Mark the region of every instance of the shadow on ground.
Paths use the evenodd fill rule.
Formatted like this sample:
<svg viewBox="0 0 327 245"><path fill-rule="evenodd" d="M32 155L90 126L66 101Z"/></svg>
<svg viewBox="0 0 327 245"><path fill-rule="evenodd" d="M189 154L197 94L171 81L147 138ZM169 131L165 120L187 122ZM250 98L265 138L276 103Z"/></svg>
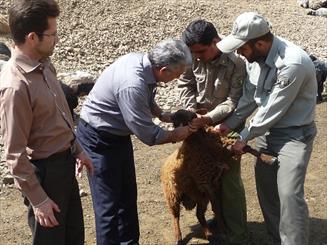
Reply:
<svg viewBox="0 0 327 245"><path fill-rule="evenodd" d="M327 219L310 218L310 240L309 245L327 245ZM251 236L253 240L256 245L271 245L270 241L268 237L264 223L254 222L248 222L248 226ZM183 240L183 244L195 244L191 241L194 239L204 239L204 235L203 235L201 226L198 224L190 227L192 231L188 234L186 234ZM207 244L216 245L227 245L227 242L222 240L220 236L215 233L216 237L216 240L212 242L196 242L197 245L209 245Z"/></svg>

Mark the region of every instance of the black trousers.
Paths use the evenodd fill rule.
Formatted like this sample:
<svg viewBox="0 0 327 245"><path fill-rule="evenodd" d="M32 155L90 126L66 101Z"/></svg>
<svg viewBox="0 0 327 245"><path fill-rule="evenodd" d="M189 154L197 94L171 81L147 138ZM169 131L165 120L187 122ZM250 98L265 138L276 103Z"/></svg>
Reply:
<svg viewBox="0 0 327 245"><path fill-rule="evenodd" d="M80 119L77 131L78 139L91 158L94 166L94 173L89 179L95 215L97 244L100 245L133 245L138 244L139 238L139 226L137 208L137 191L133 151L131 140L129 136L118 136L105 132L96 130Z"/></svg>
<svg viewBox="0 0 327 245"><path fill-rule="evenodd" d="M51 199L58 205L61 212L59 213L55 211L55 216L60 226L49 228L41 226L35 219L33 209L26 197L24 202L28 207L28 223L31 229L33 238L33 245L79 245L84 244L84 223L81 202L78 185L75 175L75 159L71 154L69 150L65 151L65 152L53 155L46 159L38 160L33 160L32 163L35 168L35 172L43 188L49 197Z"/></svg>

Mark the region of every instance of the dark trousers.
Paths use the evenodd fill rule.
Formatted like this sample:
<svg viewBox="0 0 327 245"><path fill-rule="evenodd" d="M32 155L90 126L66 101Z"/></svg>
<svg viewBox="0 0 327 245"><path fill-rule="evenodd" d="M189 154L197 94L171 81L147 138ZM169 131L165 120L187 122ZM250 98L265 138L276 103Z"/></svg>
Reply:
<svg viewBox="0 0 327 245"><path fill-rule="evenodd" d="M78 140L91 158L94 166L94 175L89 177L89 181L93 200L93 205L95 214L97 245L108 245L119 244L123 245L132 244L138 244L139 236L139 227L137 209L137 191L133 151L131 140L129 136L122 137L99 131L93 128L83 121L80 120L77 131Z"/></svg>
<svg viewBox="0 0 327 245"><path fill-rule="evenodd" d="M75 159L68 149L66 152L55 155L46 159L32 161L32 163L35 168L35 172L43 188L49 197L51 199L58 205L61 211L60 213L55 212L55 216L60 225L49 229L42 226L35 220L33 209L25 197L25 204L28 205L28 222L32 232L33 240L33 245L79 245L84 244L84 225L82 209L78 185L75 175Z"/></svg>

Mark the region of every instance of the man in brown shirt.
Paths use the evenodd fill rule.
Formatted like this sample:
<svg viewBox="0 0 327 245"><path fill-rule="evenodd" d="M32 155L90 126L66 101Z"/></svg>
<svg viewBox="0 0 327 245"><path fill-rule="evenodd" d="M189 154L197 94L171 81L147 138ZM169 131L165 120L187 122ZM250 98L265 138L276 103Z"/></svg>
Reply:
<svg viewBox="0 0 327 245"><path fill-rule="evenodd" d="M64 94L56 77L56 72L49 59L58 40L56 20L59 14L59 8L55 0L16 0L9 10L9 20L11 32L15 45L12 51L12 56L1 72L0 81L0 111L1 133L4 139L5 151L5 158L17 185L25 197L25 204L29 205L28 220L33 236L33 244L84 244L84 228L81 201L79 195L78 186L75 176L75 162L77 166L77 172L80 174L84 165L91 173L93 169L90 158L83 152L75 137L72 119Z"/></svg>
<svg viewBox="0 0 327 245"><path fill-rule="evenodd" d="M236 53L224 54L215 45L221 40L213 24L205 20L200 19L194 21L189 24L183 33L182 37L184 42L189 46L194 58L192 67L185 72L178 80L178 87L180 90L180 96L185 108L195 110L203 109L208 112L203 115L198 115L198 118L193 119L192 123L196 128L208 125L214 125L220 122L232 113L236 107L242 91L243 82L246 76L245 63ZM245 193L240 173L240 159L230 163L230 169L222 176L222 210L230 245L244 245L250 243L249 235L246 222L246 206Z"/></svg>

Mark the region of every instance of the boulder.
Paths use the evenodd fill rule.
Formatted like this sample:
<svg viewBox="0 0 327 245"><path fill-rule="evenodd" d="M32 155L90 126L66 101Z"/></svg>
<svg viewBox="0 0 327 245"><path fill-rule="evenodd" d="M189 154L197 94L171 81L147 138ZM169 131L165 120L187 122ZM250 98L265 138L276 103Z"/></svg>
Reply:
<svg viewBox="0 0 327 245"><path fill-rule="evenodd" d="M74 95L80 96L87 95L93 87L95 82L95 77L89 73L84 71L77 71L73 72L63 73L58 74L58 79L69 86L73 91Z"/></svg>
<svg viewBox="0 0 327 245"><path fill-rule="evenodd" d="M8 174L9 175L4 176L3 181L2 181L4 185L10 185L14 184L14 179L12 175Z"/></svg>
<svg viewBox="0 0 327 245"><path fill-rule="evenodd" d="M297 0L297 2L301 7L305 8L309 8L313 10L319 10L317 9L327 7L327 0Z"/></svg>
<svg viewBox="0 0 327 245"><path fill-rule="evenodd" d="M320 8L316 10L309 10L307 14L309 15L316 16L327 17L327 8Z"/></svg>

